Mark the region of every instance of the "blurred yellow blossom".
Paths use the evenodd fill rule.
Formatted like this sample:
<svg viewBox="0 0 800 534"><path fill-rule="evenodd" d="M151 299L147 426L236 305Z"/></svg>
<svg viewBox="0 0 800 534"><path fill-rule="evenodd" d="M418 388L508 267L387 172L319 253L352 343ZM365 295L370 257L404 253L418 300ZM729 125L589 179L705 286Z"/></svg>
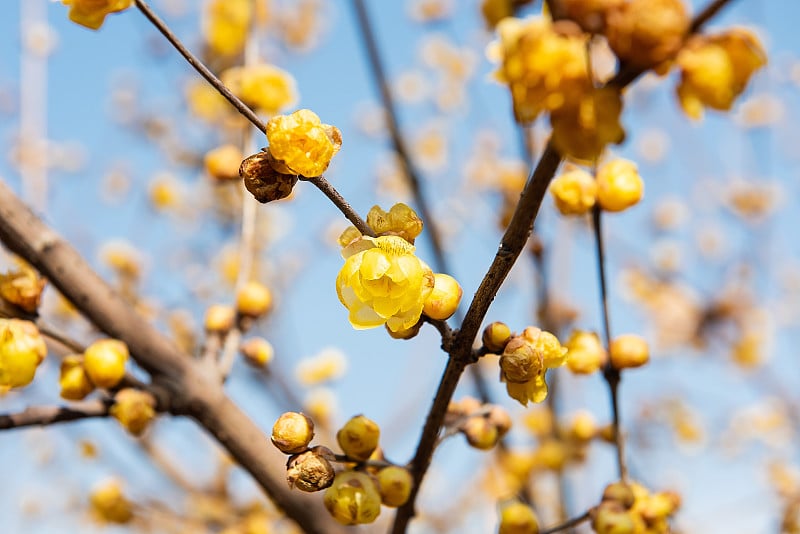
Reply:
<svg viewBox="0 0 800 534"><path fill-rule="evenodd" d="M552 180L549 191L559 212L564 215L582 215L588 212L594 205L596 201L597 187L593 176L580 168L574 167L567 170Z"/></svg>
<svg viewBox="0 0 800 534"><path fill-rule="evenodd" d="M248 0L212 0L206 5L203 29L203 35L209 47L214 53L227 56L235 55L243 51L248 33L248 28L252 15L252 2Z"/></svg>
<svg viewBox="0 0 800 534"><path fill-rule="evenodd" d="M272 115L295 105L298 98L295 80L288 72L270 64L259 63L252 65L230 68L224 71L220 77L224 84L246 104L250 107L268 114Z"/></svg>
<svg viewBox="0 0 800 534"><path fill-rule="evenodd" d="M47 347L37 327L32 322L16 319L8 319L0 318L0 386L7 387L20 387L28 385L33 380L37 368L44 359L47 353Z"/></svg>
<svg viewBox="0 0 800 534"><path fill-rule="evenodd" d="M121 524L128 523L133 517L133 508L131 503L123 494L120 482L116 480L109 480L96 487L91 493L90 498L91 509L93 513L100 521Z"/></svg>
<svg viewBox="0 0 800 534"><path fill-rule="evenodd" d="M37 310L41 301L42 292L46 284L45 280L39 277L35 270L28 266L24 266L20 269L4 274L0 274L0 298L30 313L35 313Z"/></svg>
<svg viewBox="0 0 800 534"><path fill-rule="evenodd" d="M343 375L347 367L347 359L344 353L338 349L330 347L322 350L314 356L301 360L298 364L296 370L296 374L300 382L305 385L310 386L337 379Z"/></svg>
<svg viewBox="0 0 800 534"><path fill-rule="evenodd" d="M614 159L602 165L597 172L598 200L601 207L607 211L617 212L622 211L638 203L644 192L644 186L643 181L638 172L638 168L633 162L622 159Z"/></svg>
<svg viewBox="0 0 800 534"><path fill-rule="evenodd" d="M125 10L131 6L134 0L62 0L62 4L70 7L69 14L70 20L78 24L94 30L100 29L107 15L113 13Z"/></svg>

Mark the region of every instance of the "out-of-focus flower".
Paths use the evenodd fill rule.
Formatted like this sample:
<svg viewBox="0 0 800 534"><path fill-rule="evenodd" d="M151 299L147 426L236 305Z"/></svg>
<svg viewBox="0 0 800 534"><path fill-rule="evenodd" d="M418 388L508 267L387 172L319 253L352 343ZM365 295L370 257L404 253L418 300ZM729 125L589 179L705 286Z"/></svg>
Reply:
<svg viewBox="0 0 800 534"><path fill-rule="evenodd" d="M110 414L129 432L135 436L141 435L147 428L155 416L156 399L148 392L142 391L132 388L125 388L116 393L114 397L115 404L109 410Z"/></svg>
<svg viewBox="0 0 800 534"><path fill-rule="evenodd" d="M90 495L90 500L91 510L98 519L105 522L123 524L128 523L133 517L133 510L131 502L124 495L120 483L116 480L111 480L95 488Z"/></svg>
<svg viewBox="0 0 800 534"><path fill-rule="evenodd" d="M373 328L385 324L392 331L405 330L416 324L422 313L424 303L434 286L434 275L428 266L414 255L415 247L399 236L382 236L377 238L363 237L348 245L341 253L346 260L336 280L337 293L341 302L348 308L350 324L357 329Z"/></svg>
<svg viewBox="0 0 800 534"><path fill-rule="evenodd" d="M391 507L398 507L403 505L408 500L413 484L413 479L409 471L403 467L395 466L391 466L381 469L377 474L377 480L382 502L385 505Z"/></svg>
<svg viewBox="0 0 800 534"><path fill-rule="evenodd" d="M282 115L271 118L266 126L266 133L269 144L268 149L278 163L283 165L275 169L286 174L297 174L308 177L320 176L327 168L333 156L338 152L342 142L341 134L337 128L326 124L322 124L319 117L312 111L305 109L301 109L289 115Z"/></svg>
<svg viewBox="0 0 800 534"><path fill-rule="evenodd" d="M500 511L499 534L537 534L539 531L539 523L536 515L532 508L518 501L511 501L503 504Z"/></svg>
<svg viewBox="0 0 800 534"><path fill-rule="evenodd" d="M32 268L26 266L21 269L4 274L0 274L0 298L17 306L30 313L35 313L39 306L41 299L41 295L46 283L44 279L39 277Z"/></svg>
<svg viewBox="0 0 800 534"><path fill-rule="evenodd" d="M602 208L607 211L617 212L622 211L638 203L644 194L644 184L638 172L637 166L633 162L622 159L615 159L601 166L597 173L598 201Z"/></svg>
<svg viewBox="0 0 800 534"><path fill-rule="evenodd" d="M84 367L89 377L95 386L102 388L111 388L117 385L125 375L125 365L129 357L129 352L126 344L121 341L113 339L101 339L91 344L84 352Z"/></svg>
<svg viewBox="0 0 800 534"><path fill-rule="evenodd" d="M60 396L65 399L70 400L81 400L94 390L94 386L87 374L83 366L83 356L74 354L65 356L61 361L59 382L60 388Z"/></svg>
<svg viewBox="0 0 800 534"><path fill-rule="evenodd" d="M553 179L549 187L549 191L559 212L564 215L582 215L588 212L594 205L596 201L597 189L594 177L582 169L575 167L566 171Z"/></svg>
<svg viewBox="0 0 800 534"><path fill-rule="evenodd" d="M630 0L621 4L615 9L610 10L606 18L605 34L612 49L623 62L642 69L656 66L672 58L678 51L689 28L690 20L685 6L682 0Z"/></svg>
<svg viewBox="0 0 800 534"><path fill-rule="evenodd" d="M241 149L235 145L231 144L226 144L215 148L207 152L204 157L204 163L206 171L210 177L220 181L238 180L240 176L239 170L242 163L243 157Z"/></svg>
<svg viewBox="0 0 800 534"><path fill-rule="evenodd" d="M16 319L8 319L0 318L0 386L7 387L21 387L27 385L33 380L37 367L44 359L47 353L45 342L36 326L32 322Z"/></svg>
<svg viewBox="0 0 800 534"><path fill-rule="evenodd" d="M328 381L337 379L343 375L347 367L347 359L344 353L337 349L333 348L325 348L316 355L312 357L301 360L297 365L296 374L301 383L305 385L316 385Z"/></svg>
<svg viewBox="0 0 800 534"><path fill-rule="evenodd" d="M607 354L601 343L599 338L596 333L577 330L573 332L565 345L568 349L568 356L567 365L572 372L578 374L590 374L596 372L604 365L607 360Z"/></svg>
<svg viewBox="0 0 800 534"><path fill-rule="evenodd" d="M619 121L622 110L622 99L618 90L610 87L589 90L576 100L552 111L550 119L553 131L552 140L555 147L564 155L580 161L593 161L600 157L607 144L620 144L625 139L625 132Z"/></svg>
<svg viewBox="0 0 800 534"><path fill-rule="evenodd" d="M78 24L94 30L100 29L107 15L125 10L131 6L133 0L62 0L62 4L70 7L69 14L70 20Z"/></svg>
<svg viewBox="0 0 800 534"><path fill-rule="evenodd" d="M295 80L290 73L273 65L260 63L246 66L230 68L223 72L220 77L224 84L246 104L250 107L272 115L295 105L298 98Z"/></svg>
<svg viewBox="0 0 800 534"><path fill-rule="evenodd" d="M211 0L206 6L202 29L203 35L210 49L217 54L228 56L236 55L242 52L248 35L248 28L252 15L252 2L248 0Z"/></svg>

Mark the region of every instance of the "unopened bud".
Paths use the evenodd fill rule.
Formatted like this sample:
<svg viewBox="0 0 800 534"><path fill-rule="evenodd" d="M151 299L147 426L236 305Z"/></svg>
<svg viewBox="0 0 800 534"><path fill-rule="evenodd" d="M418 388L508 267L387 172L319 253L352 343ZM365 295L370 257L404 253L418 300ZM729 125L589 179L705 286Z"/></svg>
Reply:
<svg viewBox="0 0 800 534"><path fill-rule="evenodd" d="M634 534L636 531L636 525L630 513L615 502L604 502L594 509L594 516L592 520L592 526L596 534Z"/></svg>
<svg viewBox="0 0 800 534"><path fill-rule="evenodd" d="M266 314L271 309L272 303L272 295L269 289L264 285L256 281L252 281L247 283L241 288L237 294L236 304L238 313L245 316L256 318Z"/></svg>
<svg viewBox="0 0 800 534"><path fill-rule="evenodd" d="M119 421L120 424L134 436L140 436L146 429L155 416L156 401L152 394L132 388L125 388L116 393L114 400L114 404L110 409L110 414Z"/></svg>
<svg viewBox="0 0 800 534"><path fill-rule="evenodd" d="M214 149L208 152L204 158L204 162L207 173L213 178L217 180L224 181L235 180L239 178L239 167L242 161L243 155L240 149L234 145L227 144Z"/></svg>
<svg viewBox="0 0 800 534"><path fill-rule="evenodd" d="M255 337L246 341L239 347L244 357L246 362L256 368L263 368L267 366L274 357L274 348L266 339L259 337Z"/></svg>
<svg viewBox="0 0 800 534"><path fill-rule="evenodd" d="M363 415L359 415L350 419L337 433L337 440L344 453L350 458L357 460L364 461L368 459L378 445L380 434L380 430L377 424Z"/></svg>
<svg viewBox="0 0 800 534"><path fill-rule="evenodd" d="M500 366L504 379L509 382L522 384L531 380L538 374L543 373L543 364L541 356L537 354L530 342L521 336L518 336L511 339L506 345L500 360Z"/></svg>
<svg viewBox="0 0 800 534"><path fill-rule="evenodd" d="M389 325L385 325L385 329L392 338L397 339L401 339L405 340L410 339L416 336L420 331L424 321L418 321L416 324L407 329L401 329L394 331L387 326Z"/></svg>
<svg viewBox="0 0 800 534"><path fill-rule="evenodd" d="M121 381L125 374L125 365L129 357L128 347L121 341L113 339L102 339L91 344L84 353L84 369L96 387L108 389L114 387Z"/></svg>
<svg viewBox="0 0 800 534"><path fill-rule="evenodd" d="M280 416L274 425L272 431L272 443L282 452L286 454L296 454L305 451L314 436L314 425L313 421L302 413L292 412L286 412Z"/></svg>
<svg viewBox="0 0 800 534"><path fill-rule="evenodd" d="M41 295L46 283L44 279L39 277L33 269L26 267L19 271L13 272L6 274L0 274L0 298L19 307L25 311L31 313L35 313L39 306L41 299Z"/></svg>
<svg viewBox="0 0 800 534"><path fill-rule="evenodd" d="M93 513L102 521L121 524L128 523L133 517L133 509L131 504L124 495L119 482L115 480L111 480L99 486L93 490L90 496L90 502Z"/></svg>
<svg viewBox="0 0 800 534"><path fill-rule="evenodd" d="M499 439L499 435L498 428L488 421L488 419L482 416L475 416L467 419L462 425L461 430L468 442L471 446L481 450L488 450L494 447L497 443Z"/></svg>
<svg viewBox="0 0 800 534"><path fill-rule="evenodd" d="M59 382L60 388L60 396L67 400L82 400L94 390L94 386L86 372L83 366L83 358L81 355L73 354L64 357L61 361Z"/></svg>
<svg viewBox="0 0 800 534"><path fill-rule="evenodd" d="M223 334L231 330L234 324L235 318L235 310L229 306L221 305L211 305L206 311L204 323L206 331Z"/></svg>
<svg viewBox="0 0 800 534"><path fill-rule="evenodd" d="M290 488L296 488L305 492L313 492L320 491L331 486L335 476L335 472L328 458L334 454L324 447L315 447L310 450L290 457L287 464L287 478Z"/></svg>
<svg viewBox="0 0 800 534"><path fill-rule="evenodd" d="M602 499L603 502L610 501L617 503L624 509L630 509L633 505L635 501L635 496L631 487L627 484L621 481L618 481L607 485L603 492Z"/></svg>
<svg viewBox="0 0 800 534"><path fill-rule="evenodd" d="M243 179L246 188L261 204L285 198L290 195L299 178L295 173L283 173L275 169L276 165L274 158L268 150L254 154L242 161L239 170L239 174Z"/></svg>
<svg viewBox="0 0 800 534"><path fill-rule="evenodd" d="M387 506L394 507L399 507L406 503L410 495L413 484L413 479L410 473L407 469L396 466L391 466L382 469L378 472L377 477L378 485L382 503Z"/></svg>
<svg viewBox="0 0 800 534"><path fill-rule="evenodd" d="M645 365L649 360L649 350L647 342L640 336L632 334L625 334L617 337L610 343L610 359L612 366L616 369L634 368Z"/></svg>
<svg viewBox="0 0 800 534"><path fill-rule="evenodd" d="M326 508L336 521L344 525L351 525L372 523L379 516L381 509L381 497L372 478L368 474L352 471L345 471L337 474L332 486L326 490L323 501Z"/></svg>
<svg viewBox="0 0 800 534"><path fill-rule="evenodd" d="M490 411L486 419L497 429L499 438L502 438L511 428L513 423L511 418L507 411L503 407L495 405L491 407Z"/></svg>
<svg viewBox="0 0 800 534"><path fill-rule="evenodd" d="M458 307L463 293L462 289L456 280L452 277L446 274L440 273L434 273L434 287L424 304L423 313L432 319L441 320L446 320L454 314Z"/></svg>
<svg viewBox="0 0 800 534"><path fill-rule="evenodd" d="M511 338L511 332L509 328L505 323L499 322L494 322L485 327L482 337L482 341L485 348L489 351L495 353L501 353Z"/></svg>
<svg viewBox="0 0 800 534"><path fill-rule="evenodd" d="M520 502L513 501L503 505L500 512L500 517L498 534L538 534L539 530L538 518L533 510L528 506Z"/></svg>

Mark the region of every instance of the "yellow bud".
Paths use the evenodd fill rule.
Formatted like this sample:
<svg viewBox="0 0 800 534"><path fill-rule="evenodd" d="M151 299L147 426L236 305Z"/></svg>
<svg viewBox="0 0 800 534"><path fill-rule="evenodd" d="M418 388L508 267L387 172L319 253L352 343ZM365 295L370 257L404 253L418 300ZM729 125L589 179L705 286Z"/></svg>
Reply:
<svg viewBox="0 0 800 534"><path fill-rule="evenodd" d="M511 338L511 333L510 329L505 323L499 322L493 322L486 327L482 335L482 343L487 350L494 353L499 353L503 351L506 345Z"/></svg>
<svg viewBox="0 0 800 534"><path fill-rule="evenodd" d="M76 0L62 0L62 3L70 7L68 18L75 23L94 30L100 29L107 15L113 13L125 10L131 6L133 0L106 0L102 1Z"/></svg>
<svg viewBox="0 0 800 534"><path fill-rule="evenodd" d="M607 354L596 333L576 330L571 335L565 345L568 349L567 366L574 374L590 374L596 372L604 365L607 360Z"/></svg>
<svg viewBox="0 0 800 534"><path fill-rule="evenodd" d="M125 388L116 393L114 400L115 402L110 409L110 414L119 421L120 424L134 436L139 436L145 431L155 416L156 401L152 394L132 388Z"/></svg>
<svg viewBox="0 0 800 534"><path fill-rule="evenodd" d="M636 531L636 525L630 513L614 502L607 502L600 505L596 508L592 523L592 527L596 534L634 534Z"/></svg>
<svg viewBox="0 0 800 534"><path fill-rule="evenodd" d="M356 240L362 237L361 233L358 229L353 226L348 226L340 235L337 240L338 244L343 248L347 246Z"/></svg>
<svg viewBox="0 0 800 534"><path fill-rule="evenodd" d="M336 521L344 525L351 525L372 523L379 516L381 509L381 497L372 478L368 474L351 471L345 471L337 474L332 486L326 490L323 501L326 508Z"/></svg>
<svg viewBox="0 0 800 534"><path fill-rule="evenodd" d="M524 383L529 381L544 371L544 366L541 355L536 353L530 342L521 336L513 338L507 343L499 362L503 377L506 381L516 383Z"/></svg>
<svg viewBox="0 0 800 534"><path fill-rule="evenodd" d="M413 479L410 473L407 469L397 466L392 466L381 469L377 474L378 486L382 503L387 506L392 507L399 507L406 503L410 495L413 484Z"/></svg>
<svg viewBox="0 0 800 534"><path fill-rule="evenodd" d="M239 172L240 166L244 157L241 150L235 145L227 144L216 148L206 153L204 160L205 168L208 175L217 180L224 181L238 180L240 176Z"/></svg>
<svg viewBox="0 0 800 534"><path fill-rule="evenodd" d="M368 459L378 445L380 434L380 430L377 424L363 415L359 415L350 419L337 433L337 440L344 453L350 458L357 460L364 461Z"/></svg>
<svg viewBox="0 0 800 534"><path fill-rule="evenodd" d="M33 269L26 267L19 271L6 274L0 274L0 298L19 307L25 311L31 313L35 313L39 306L42 292L46 284L45 280L38 277L36 273Z"/></svg>
<svg viewBox="0 0 800 534"><path fill-rule="evenodd" d="M410 243L414 244L415 239L421 232L423 228L423 222L411 208L405 204L401 203L397 203L387 212L383 210L377 205L372 207L368 213L366 220L367 224L378 235L393 235L401 237Z"/></svg>
<svg viewBox="0 0 800 534"><path fill-rule="evenodd" d="M270 363L274 356L274 348L266 339L259 337L255 337L248 340L241 345L240 349L247 363L255 367L260 368L266 367Z"/></svg>
<svg viewBox="0 0 800 534"><path fill-rule="evenodd" d="M617 159L609 162L599 168L597 175L598 197L599 203L604 210L614 212L622 211L636 204L641 200L644 190L643 182L634 163L624 159Z"/></svg>
<svg viewBox="0 0 800 534"><path fill-rule="evenodd" d="M447 319L453 315L457 309L463 293L462 289L456 280L448 274L434 273L434 287L432 291L425 301L423 308L423 313L432 319L443 320Z"/></svg>
<svg viewBox="0 0 800 534"><path fill-rule="evenodd" d="M677 509L680 503L680 499L677 494L670 492L660 492L649 496L642 502L641 507L637 506L644 520L648 522L654 522L661 519L665 519L674 513Z"/></svg>
<svg viewBox="0 0 800 534"><path fill-rule="evenodd" d="M84 369L95 386L106 389L114 387L121 381L125 374L125 365L129 357L128 347L122 341L111 339L102 339L91 344L84 353Z"/></svg>
<svg viewBox="0 0 800 534"><path fill-rule="evenodd" d="M273 444L282 452L286 454L296 454L305 451L314 436L314 425L313 421L302 413L292 412L286 412L279 417L273 427L271 439Z"/></svg>
<svg viewBox="0 0 800 534"><path fill-rule="evenodd" d="M133 512L132 505L123 494L119 482L115 480L111 480L95 488L90 495L90 502L93 513L101 520L106 522L122 524L127 523L133 518Z"/></svg>
<svg viewBox="0 0 800 534"><path fill-rule="evenodd" d="M0 387L21 387L27 385L33 380L37 368L47 354L47 349L44 341L35 325L31 322L17 319L0 319Z"/></svg>
<svg viewBox="0 0 800 534"><path fill-rule="evenodd" d="M245 316L254 317L259 317L264 315L271 309L272 303L272 295L269 289L264 285L256 281L252 281L245 284L237 294L236 304L238 313Z"/></svg>
<svg viewBox="0 0 800 534"><path fill-rule="evenodd" d="M625 334L617 337L610 343L610 361L612 366L617 369L640 367L649 361L649 350L647 342L639 336L632 334Z"/></svg>
<svg viewBox="0 0 800 534"><path fill-rule="evenodd" d="M534 511L528 506L520 502L512 501L502 506L500 513L499 534L538 534L539 530L539 526L538 519Z"/></svg>
<svg viewBox="0 0 800 534"><path fill-rule="evenodd" d="M574 168L558 176L551 182L549 189L556 207L562 215L582 215L588 213L595 204L597 195L597 185L593 176L585 171L578 168Z"/></svg>
<svg viewBox="0 0 800 534"><path fill-rule="evenodd" d="M594 418L591 413L585 410L581 410L575 414L570 423L568 430L569 437L579 442L586 442L594 438L598 430Z"/></svg>
<svg viewBox="0 0 800 534"><path fill-rule="evenodd" d="M482 416L475 416L467 419L463 424L461 430L468 442L471 446L481 450L488 450L494 447L497 443L499 439L499 435L498 428Z"/></svg>
<svg viewBox="0 0 800 534"><path fill-rule="evenodd" d="M60 387L60 396L65 399L70 400L82 400L93 391L95 386L91 381L83 366L83 356L74 354L65 356L61 362L59 383Z"/></svg>
<svg viewBox="0 0 800 534"><path fill-rule="evenodd" d="M287 466L287 478L290 488L296 488L305 492L313 492L320 491L331 486L334 480L335 472L330 462L334 455L330 450L324 447L319 446L307 451L290 457Z"/></svg>
<svg viewBox="0 0 800 534"><path fill-rule="evenodd" d="M602 499L603 502L610 501L618 504L625 509L629 509L634 505L635 497L633 490L628 484L620 481L607 485L603 492Z"/></svg>
<svg viewBox="0 0 800 534"><path fill-rule="evenodd" d="M233 327L235 319L235 310L229 306L221 305L211 305L206 311L204 322L205 329L209 332L226 333Z"/></svg>

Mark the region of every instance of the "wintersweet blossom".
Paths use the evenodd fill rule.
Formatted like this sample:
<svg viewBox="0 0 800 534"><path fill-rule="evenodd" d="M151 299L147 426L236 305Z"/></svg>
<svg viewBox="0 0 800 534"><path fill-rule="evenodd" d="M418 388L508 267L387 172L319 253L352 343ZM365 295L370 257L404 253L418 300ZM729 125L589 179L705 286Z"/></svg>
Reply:
<svg viewBox="0 0 800 534"><path fill-rule="evenodd" d="M552 334L534 327L528 327L523 331L522 335L512 338L506 345L500 360L501 380L506 383L507 391L510 396L525 406L531 401L537 403L541 402L546 398L548 390L545 378L546 370L564 365L567 360L567 349L561 345L558 339Z"/></svg>
<svg viewBox="0 0 800 534"><path fill-rule="evenodd" d="M70 7L69 16L70 20L78 24L91 29L96 30L100 28L108 14L122 11L130 7L133 0L62 0L62 4Z"/></svg>
<svg viewBox="0 0 800 534"><path fill-rule="evenodd" d="M266 128L266 133L269 144L269 151L281 167L274 170L288 174L296 174L308 177L319 176L326 170L332 158L338 151L342 144L341 134L337 128L326 124L322 124L320 119L313 111L302 109L288 115L279 115L270 119Z"/></svg>
<svg viewBox="0 0 800 534"><path fill-rule="evenodd" d="M340 301L349 309L349 321L355 329L374 328L385 324L391 332L408 329L419 321L425 301L434 288L434 275L430 268L414 254L415 247L399 236L382 236L377 238L363 237L354 241L342 250L342 255L347 260L336 278L336 288Z"/></svg>

